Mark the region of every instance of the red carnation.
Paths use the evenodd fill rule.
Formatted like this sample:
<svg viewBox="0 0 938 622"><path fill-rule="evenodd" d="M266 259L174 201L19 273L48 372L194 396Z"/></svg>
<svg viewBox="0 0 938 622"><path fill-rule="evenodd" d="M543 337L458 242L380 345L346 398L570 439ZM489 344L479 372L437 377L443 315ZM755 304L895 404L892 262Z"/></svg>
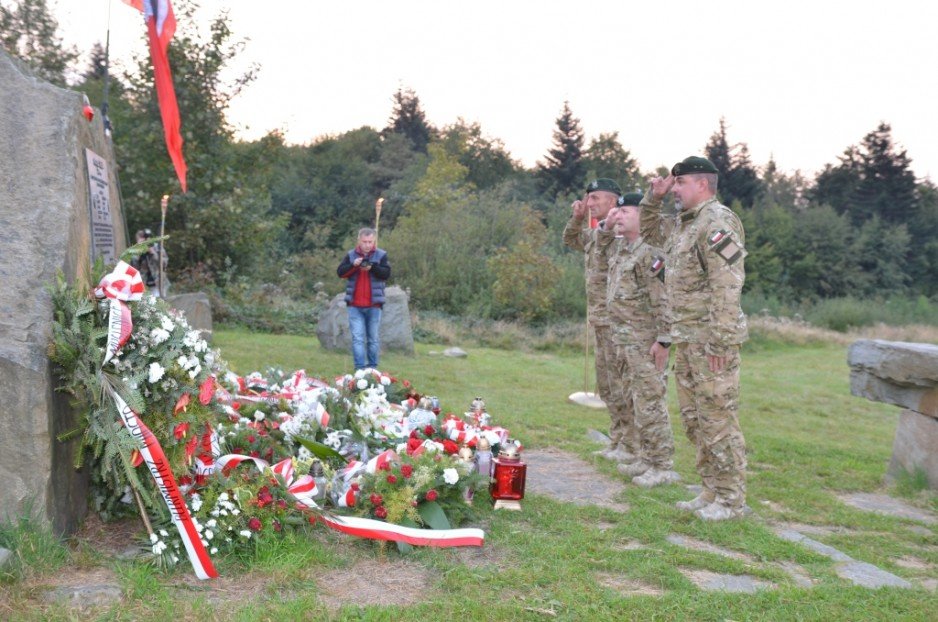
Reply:
<svg viewBox="0 0 938 622"><path fill-rule="evenodd" d="M260 531L262 528L262 524L260 520L256 517L252 517L248 522L248 526L251 530L256 531Z"/></svg>
<svg viewBox="0 0 938 622"><path fill-rule="evenodd" d="M383 519L387 517L388 513L387 509L383 506L378 506L374 511L375 516L380 519Z"/></svg>
<svg viewBox="0 0 938 622"><path fill-rule="evenodd" d="M408 478L412 476L413 469L412 465L408 464L403 464L401 467L401 473L404 478Z"/></svg>
<svg viewBox="0 0 938 622"><path fill-rule="evenodd" d="M255 451L251 451L249 455L254 458L259 458L260 456L260 455L259 451L253 450Z"/></svg>
<svg viewBox="0 0 938 622"><path fill-rule="evenodd" d="M451 440L446 439L442 442L445 453L450 454L456 454L459 448L457 444Z"/></svg>
<svg viewBox="0 0 938 622"><path fill-rule="evenodd" d="M387 477L387 482L390 484L395 484L397 481L397 477L393 474L389 474Z"/></svg>
<svg viewBox="0 0 938 622"><path fill-rule="evenodd" d="M254 435L250 435L246 438L248 442L253 444L256 440L256 438Z"/></svg>
<svg viewBox="0 0 938 622"><path fill-rule="evenodd" d="M428 436L432 436L435 432L435 428L432 427L434 426L428 425L423 430L425 435Z"/></svg>
<svg viewBox="0 0 938 622"><path fill-rule="evenodd" d="M283 510L286 510L288 506L286 501L283 499L278 499L277 502L278 507Z"/></svg>
<svg viewBox="0 0 938 622"><path fill-rule="evenodd" d="M427 501L435 501L438 497L438 492L433 489L432 489L427 492L425 496Z"/></svg>
<svg viewBox="0 0 938 622"><path fill-rule="evenodd" d="M373 492L370 496L370 500L373 505L378 506L382 505L383 501L383 497L379 494Z"/></svg>

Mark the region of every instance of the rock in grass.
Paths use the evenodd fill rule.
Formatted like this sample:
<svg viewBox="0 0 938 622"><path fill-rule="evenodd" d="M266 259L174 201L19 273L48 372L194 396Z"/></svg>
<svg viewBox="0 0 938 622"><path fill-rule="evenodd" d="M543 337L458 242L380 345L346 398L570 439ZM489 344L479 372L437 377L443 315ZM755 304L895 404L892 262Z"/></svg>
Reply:
<svg viewBox="0 0 938 622"><path fill-rule="evenodd" d="M448 357L459 358L464 358L468 357L467 352L457 347L450 347L443 351L443 355Z"/></svg>
<svg viewBox="0 0 938 622"><path fill-rule="evenodd" d="M14 557L12 551L2 547L0 547L0 572L5 572L12 568Z"/></svg>

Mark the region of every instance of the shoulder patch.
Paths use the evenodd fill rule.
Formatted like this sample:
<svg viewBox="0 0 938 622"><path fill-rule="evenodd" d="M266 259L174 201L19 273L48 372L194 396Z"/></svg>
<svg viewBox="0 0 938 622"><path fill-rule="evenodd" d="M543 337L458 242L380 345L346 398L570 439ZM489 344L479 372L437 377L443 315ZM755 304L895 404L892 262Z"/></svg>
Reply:
<svg viewBox="0 0 938 622"><path fill-rule="evenodd" d="M660 256L654 256L651 266L650 271L652 275L657 278L663 283L665 280L665 263L664 259Z"/></svg>
<svg viewBox="0 0 938 622"><path fill-rule="evenodd" d="M746 251L734 239L732 234L724 229L720 229L709 234L707 240L709 249L718 255L730 266L746 255Z"/></svg>

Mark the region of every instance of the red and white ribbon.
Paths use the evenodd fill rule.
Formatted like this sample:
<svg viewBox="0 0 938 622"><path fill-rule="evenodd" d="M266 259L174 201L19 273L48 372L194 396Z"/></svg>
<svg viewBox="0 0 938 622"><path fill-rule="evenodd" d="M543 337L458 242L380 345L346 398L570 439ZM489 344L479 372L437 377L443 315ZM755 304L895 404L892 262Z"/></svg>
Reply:
<svg viewBox="0 0 938 622"><path fill-rule="evenodd" d="M473 528L439 530L408 527L366 518L343 516L322 517L323 522L330 527L345 534L368 539L402 542L416 546L452 547L463 546L482 546L484 542L484 530Z"/></svg>
<svg viewBox="0 0 938 622"><path fill-rule="evenodd" d="M132 330L132 321L130 309L124 302L141 300L145 286L138 271L125 262L120 261L111 273L104 276L94 291L94 295L99 299L106 298L110 300L108 331L108 338L105 355L102 365L108 363L122 346L129 340Z"/></svg>
<svg viewBox="0 0 938 622"><path fill-rule="evenodd" d="M182 493L177 485L168 460L155 436L116 392L111 392L121 418L130 435L140 443L140 453L155 482L160 493L169 510L171 519L178 531L186 549L189 559L198 578L203 580L218 577L217 573L195 527Z"/></svg>
<svg viewBox="0 0 938 622"><path fill-rule="evenodd" d="M308 508L315 508L319 506L312 499L318 491L316 483L310 475L304 475L294 480L295 469L292 457L278 463L272 467L273 472L282 477L289 492L296 498L298 502Z"/></svg>
<svg viewBox="0 0 938 622"><path fill-rule="evenodd" d="M365 467L365 471L370 474L374 474L377 470L383 470L390 467L390 464L399 458L394 450L389 449L369 460Z"/></svg>

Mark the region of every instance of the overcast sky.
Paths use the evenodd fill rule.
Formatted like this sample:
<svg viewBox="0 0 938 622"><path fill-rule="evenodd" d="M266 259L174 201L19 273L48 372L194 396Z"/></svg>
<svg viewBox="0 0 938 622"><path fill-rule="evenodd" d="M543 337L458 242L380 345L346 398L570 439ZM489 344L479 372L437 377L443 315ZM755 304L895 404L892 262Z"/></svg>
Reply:
<svg viewBox="0 0 938 622"><path fill-rule="evenodd" d="M251 139L280 128L290 142L301 143L366 125L383 128L391 112L391 96L400 85L415 89L431 122L439 127L461 118L480 123L485 134L502 139L514 157L530 167L546 152L563 101L567 99L589 137L614 130L646 171L700 152L724 115L730 142L747 142L755 164L764 165L773 155L780 168L814 173L885 120L893 126L893 138L907 150L917 176L938 179L938 38L935 33L938 2L904 0L839 2L794 0L772 3L733 0L636 2L585 0L565 2L512 0L462 2L430 1L201 0L202 23L227 6L235 36L249 40L242 61L260 64L259 78L231 105L230 118L242 138ZM128 65L134 51L144 51L142 16L118 0L50 0L65 40L84 50L105 36L110 3L112 63Z"/></svg>

